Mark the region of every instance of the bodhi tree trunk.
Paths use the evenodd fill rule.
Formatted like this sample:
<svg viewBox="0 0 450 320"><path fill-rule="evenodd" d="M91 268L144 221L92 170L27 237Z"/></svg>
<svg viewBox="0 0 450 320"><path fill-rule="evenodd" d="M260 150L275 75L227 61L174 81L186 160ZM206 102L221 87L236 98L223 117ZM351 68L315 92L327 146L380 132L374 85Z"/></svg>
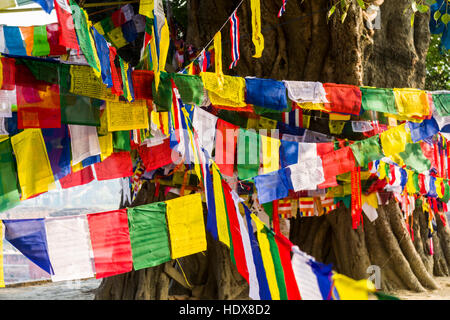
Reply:
<svg viewBox="0 0 450 320"><path fill-rule="evenodd" d="M332 1L320 0L289 0L283 18L276 18L282 0L261 0L262 32L266 43L261 59L252 58L253 54L250 1L244 1L237 13L240 19L240 59L233 71L226 68L231 62L231 43L228 39L229 24L222 29L223 60L224 72L229 75L252 76L282 80L318 81L389 88L401 87L423 88L425 81L425 60L430 36L428 26L429 14L416 14L414 26L410 24L410 11L403 12L410 4L409 0L364 1L381 7L381 25L375 29L366 28L367 14L355 4L351 2L345 21L341 22L338 11L327 21L327 13ZM369 278L368 267L373 265L380 266L382 289L387 291L397 289L420 291L438 288L433 276L448 276L450 268L450 229L437 220L437 232L433 237L435 252L434 256L429 255L427 219L419 208L414 213L414 242L407 230L398 204L392 200L378 209L378 218L372 223L364 216L363 227L352 229L350 211L343 206L325 216L291 219L290 238L292 242L321 262L332 263L336 271L355 279ZM96 294L97 299L248 299L248 286L231 261L228 249L222 244L214 241L208 233L208 252L193 255L150 268L104 279ZM240 1L236 0L187 0L188 18L187 42L198 48L203 48L219 29ZM162 193L155 195L155 186L147 181L132 206L164 200L177 195L170 194L165 198ZM312 119L310 129L326 133L329 127Z"/></svg>

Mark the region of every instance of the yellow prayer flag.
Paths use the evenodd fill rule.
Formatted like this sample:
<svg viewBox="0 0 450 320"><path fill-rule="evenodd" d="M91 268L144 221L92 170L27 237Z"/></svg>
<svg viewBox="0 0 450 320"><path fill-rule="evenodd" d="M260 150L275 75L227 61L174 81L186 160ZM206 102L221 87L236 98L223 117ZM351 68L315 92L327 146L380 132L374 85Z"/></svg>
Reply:
<svg viewBox="0 0 450 320"><path fill-rule="evenodd" d="M279 170L279 149L282 142L278 139L277 139L262 135L260 135L261 141L263 161L263 172L264 174Z"/></svg>
<svg viewBox="0 0 450 320"><path fill-rule="evenodd" d="M106 87L98 76L95 75L93 68L87 66L75 65L71 65L70 68L71 83L70 92L77 95L85 96L102 100L118 101L119 97L111 93L111 89Z"/></svg>
<svg viewBox="0 0 450 320"><path fill-rule="evenodd" d="M272 256L270 249L270 244L266 234L264 231L264 224L256 215L252 213L251 216L252 219L255 223L257 231L257 238L262 258L268 284L272 299L273 300L280 300L280 296L278 284L276 278L275 269Z"/></svg>
<svg viewBox="0 0 450 320"><path fill-rule="evenodd" d="M375 292L376 290L375 286L371 281L367 279L359 280L355 280L341 274L333 273L332 277L334 282L335 287L339 295L340 300L368 300L368 296L369 292Z"/></svg>
<svg viewBox="0 0 450 320"><path fill-rule="evenodd" d="M223 86L220 86L219 79L215 73L209 72L203 72L199 75L201 75L202 81L206 90L208 91L208 95L212 105L224 106L233 107L245 107L248 105L245 101L245 90L246 86L244 78L224 75L223 78Z"/></svg>
<svg viewBox="0 0 450 320"><path fill-rule="evenodd" d="M18 176L22 193L21 200L25 200L34 195L46 192L54 188L54 179L42 133L40 129L25 129L25 130L11 137L11 143L16 157Z"/></svg>
<svg viewBox="0 0 450 320"><path fill-rule="evenodd" d="M395 99L395 103L397 108L400 119L407 119L414 120L411 118L420 118L422 119L426 116L430 115L431 111L427 92L422 90L409 88L405 88L401 89L397 88L394 88L393 91Z"/></svg>
<svg viewBox="0 0 450 320"><path fill-rule="evenodd" d="M307 102L303 103L297 103L298 106L303 109L310 110L315 110L329 112L329 110L324 107L326 106L322 103L318 103Z"/></svg>
<svg viewBox="0 0 450 320"><path fill-rule="evenodd" d="M101 152L101 161L103 161L110 156L113 152L113 136L111 132L108 132L108 134L103 136L99 136L98 138L100 146Z"/></svg>
<svg viewBox="0 0 450 320"><path fill-rule="evenodd" d="M380 134L380 139L382 147L384 154L388 157L399 153L404 151L407 143L412 143L410 132L406 130L406 123L403 124L385 131Z"/></svg>
<svg viewBox="0 0 450 320"><path fill-rule="evenodd" d="M228 226L227 213L225 207L225 201L223 193L222 181L220 176L219 169L216 164L212 161L213 180L214 198L215 200L216 216L218 235L219 240L229 247L230 247L230 239Z"/></svg>
<svg viewBox="0 0 450 320"><path fill-rule="evenodd" d="M154 17L153 13L154 5L154 0L140 0L139 9L139 14L142 15L143 15L151 19L155 18Z"/></svg>
<svg viewBox="0 0 450 320"><path fill-rule="evenodd" d="M368 195L362 194L361 195L362 204L366 203L372 207L376 209L378 208L378 202L377 193L375 192L372 193Z"/></svg>
<svg viewBox="0 0 450 320"><path fill-rule="evenodd" d="M252 40L255 46L255 53L254 58L259 58L263 55L262 54L264 47L264 38L261 32L261 19L260 4L260 0L251 0L252 23Z"/></svg>
<svg viewBox="0 0 450 320"><path fill-rule="evenodd" d="M170 41L170 32L168 26L167 19L165 19L165 22L161 30L160 40L160 44L159 46L160 50L159 65L158 63L159 69L159 71L165 71L165 69Z"/></svg>
<svg viewBox="0 0 450 320"><path fill-rule="evenodd" d="M136 129L148 129L149 125L148 112L147 106L145 100L139 100L132 103L125 102L119 101L117 102L107 101L106 105L107 117L107 127L109 132L118 131L124 131Z"/></svg>
<svg viewBox="0 0 450 320"><path fill-rule="evenodd" d="M2 0L0 4L0 9L4 9L11 8L16 6L15 0Z"/></svg>
<svg viewBox="0 0 450 320"><path fill-rule="evenodd" d="M121 48L127 45L128 43L123 34L122 28L121 27L117 27L109 31L107 35L112 44L117 48Z"/></svg>
<svg viewBox="0 0 450 320"><path fill-rule="evenodd" d="M215 54L214 52L215 69L216 75L218 78L219 88L223 88L224 80L223 76L224 76L222 68L222 48L221 37L221 33L219 30L214 37L214 48Z"/></svg>
<svg viewBox="0 0 450 320"><path fill-rule="evenodd" d="M200 193L193 194L166 201L167 209L167 221L170 238L171 252L171 258L174 259L205 251L207 246L202 202Z"/></svg>
<svg viewBox="0 0 450 320"><path fill-rule="evenodd" d="M72 160L71 163L71 168L72 172L76 172L82 170L83 168L82 162L77 163L76 165L72 165Z"/></svg>
<svg viewBox="0 0 450 320"><path fill-rule="evenodd" d="M443 198L444 197L444 193L442 192L441 183L444 179L440 177L436 177L436 179L434 183L435 183L436 192L439 198Z"/></svg>
<svg viewBox="0 0 450 320"><path fill-rule="evenodd" d="M343 114L330 113L329 116L329 120L338 120L347 121L351 119L351 115L341 115Z"/></svg>
<svg viewBox="0 0 450 320"><path fill-rule="evenodd" d="M414 194L420 190L416 190L415 186L414 185L413 177L414 173L412 170L406 169L405 169L407 172L407 181L406 186L408 194Z"/></svg>

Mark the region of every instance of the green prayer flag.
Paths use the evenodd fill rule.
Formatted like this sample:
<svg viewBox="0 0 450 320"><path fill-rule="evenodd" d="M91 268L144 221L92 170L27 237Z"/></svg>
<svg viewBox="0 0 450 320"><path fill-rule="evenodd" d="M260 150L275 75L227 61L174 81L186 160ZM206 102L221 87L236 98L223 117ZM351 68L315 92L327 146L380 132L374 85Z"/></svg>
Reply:
<svg viewBox="0 0 450 320"><path fill-rule="evenodd" d="M12 147L9 138L0 143L0 177L1 175L0 184L0 211L4 211L9 209L17 205L20 201L17 179L17 174L15 164L12 153L13 153Z"/></svg>
<svg viewBox="0 0 450 320"><path fill-rule="evenodd" d="M172 90L171 79L173 79L179 91L180 97L184 104L188 104L201 105L204 98L204 87L200 76L192 75L177 74L161 72L160 77L160 81L158 91L156 91L155 83L153 81L153 102L159 107L158 111L168 111L172 103Z"/></svg>
<svg viewBox="0 0 450 320"><path fill-rule="evenodd" d="M59 64L58 74L59 76L59 84L60 92L61 96L64 93L69 93L70 91L71 82L70 69L70 65L66 64Z"/></svg>
<svg viewBox="0 0 450 320"><path fill-rule="evenodd" d="M400 157L402 158L406 165L408 167L420 173L427 171L430 169L431 164L430 160L425 157L421 148L420 143L407 143L404 151L399 153Z"/></svg>
<svg viewBox="0 0 450 320"><path fill-rule="evenodd" d="M259 150L259 135L253 130L245 130L247 129L239 129L237 145L237 166L238 176L240 180L245 180L257 176L260 164L259 155L260 151Z"/></svg>
<svg viewBox="0 0 450 320"><path fill-rule="evenodd" d="M442 202L447 203L448 203L449 200L450 202L450 187L448 183L448 180L446 180L445 179L444 184L445 189L443 198L441 200Z"/></svg>
<svg viewBox="0 0 450 320"><path fill-rule="evenodd" d="M400 300L399 298L391 295L386 294L382 292L378 292L378 291L373 293L378 299L379 300Z"/></svg>
<svg viewBox="0 0 450 320"><path fill-rule="evenodd" d="M114 149L126 151L131 151L130 136L130 131L114 131L113 134L113 145Z"/></svg>
<svg viewBox="0 0 450 320"><path fill-rule="evenodd" d="M219 109L218 112L217 116L221 119L232 124L242 128L246 128L247 126L248 118L245 116L237 116L237 115L236 111L234 111L223 109Z"/></svg>
<svg viewBox="0 0 450 320"><path fill-rule="evenodd" d="M283 268L277 244L276 243L273 231L272 231L265 226L263 232L266 232L268 240L269 240L270 248L275 271L276 279L278 286L280 296L280 300L288 300L287 290L286 285Z"/></svg>
<svg viewBox="0 0 450 320"><path fill-rule="evenodd" d="M105 34L106 34L113 30L115 27L111 17L107 17L107 18L101 20L100 23L102 27Z"/></svg>
<svg viewBox="0 0 450 320"><path fill-rule="evenodd" d="M100 126L100 105L102 104L102 100L98 100L96 99L83 96L74 95L69 93L60 94L61 118L61 122L64 124L82 125L91 126Z"/></svg>
<svg viewBox="0 0 450 320"><path fill-rule="evenodd" d="M171 260L167 223L166 220L166 204L163 202L157 202L127 209L131 245L132 251L133 265L135 270L156 266Z"/></svg>
<svg viewBox="0 0 450 320"><path fill-rule="evenodd" d="M59 84L59 80L60 70L62 64L51 62L34 60L26 59L21 59L21 63L22 61L32 73L37 80L44 81L51 84Z"/></svg>
<svg viewBox="0 0 450 320"><path fill-rule="evenodd" d="M44 25L40 26L34 26L33 41L32 55L35 56L46 56L50 54L50 46L47 39L47 34L46 27L47 26Z"/></svg>
<svg viewBox="0 0 450 320"><path fill-rule="evenodd" d="M395 98L392 89L388 89L367 87L360 87L362 95L362 108L365 110L370 110L383 113L397 114L398 112L395 105Z"/></svg>
<svg viewBox="0 0 450 320"><path fill-rule="evenodd" d="M433 101L435 109L437 110L440 116L449 116L450 114L450 94L432 94Z"/></svg>
<svg viewBox="0 0 450 320"><path fill-rule="evenodd" d="M356 142L349 146L352 150L354 156L358 163L360 167L365 167L372 161L380 159L384 157L379 138L378 134L374 136L367 139Z"/></svg>
<svg viewBox="0 0 450 320"><path fill-rule="evenodd" d="M101 72L98 59L96 49L93 44L93 40L89 30L88 22L86 19L86 14L84 10L78 6L74 0L70 0L70 6L72 10L72 16L74 21L74 25L79 45L84 55L86 60L91 67L99 73Z"/></svg>

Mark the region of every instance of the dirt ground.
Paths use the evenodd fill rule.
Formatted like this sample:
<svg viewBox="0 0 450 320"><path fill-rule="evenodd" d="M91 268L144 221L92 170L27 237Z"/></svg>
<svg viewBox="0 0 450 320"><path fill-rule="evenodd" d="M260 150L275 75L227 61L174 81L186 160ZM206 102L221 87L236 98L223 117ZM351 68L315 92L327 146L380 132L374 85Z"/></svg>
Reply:
<svg viewBox="0 0 450 320"><path fill-rule="evenodd" d="M54 283L50 282L28 286L12 287L0 288L0 300L94 300L94 291L99 285L102 280L92 279L77 281L72 282L68 281ZM403 300L450 300L450 277L440 277L436 279L440 287L438 290L421 293L416 293L404 290L389 293Z"/></svg>
<svg viewBox="0 0 450 320"><path fill-rule="evenodd" d="M450 300L450 277L434 277L440 287L438 290L424 292L422 293L416 293L404 290L397 291L391 293L402 300Z"/></svg>

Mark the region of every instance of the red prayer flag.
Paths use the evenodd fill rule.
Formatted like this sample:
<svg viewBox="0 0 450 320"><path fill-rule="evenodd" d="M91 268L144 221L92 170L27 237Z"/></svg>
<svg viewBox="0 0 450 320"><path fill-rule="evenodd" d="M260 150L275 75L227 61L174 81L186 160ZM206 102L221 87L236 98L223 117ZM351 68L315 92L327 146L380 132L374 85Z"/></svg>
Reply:
<svg viewBox="0 0 450 320"><path fill-rule="evenodd" d="M352 171L355 166L355 160L351 149L348 145L347 147L336 150L321 157L323 166L324 175L326 179L329 177L336 176L348 172Z"/></svg>
<svg viewBox="0 0 450 320"><path fill-rule="evenodd" d="M94 180L94 176L93 173L92 168L93 167L89 166L81 170L74 172L72 172L66 176L60 179L59 180L60 183L62 188L65 189L87 184Z"/></svg>
<svg viewBox="0 0 450 320"><path fill-rule="evenodd" d="M288 298L288 300L301 300L301 298L298 287L293 270L291 260L291 249L293 245L287 238L280 233L275 233L275 240L277 244L279 251L281 263L283 268L286 287Z"/></svg>
<svg viewBox="0 0 450 320"><path fill-rule="evenodd" d="M154 79L154 72L145 70L132 70L132 78L133 88L136 100L153 100L152 89L152 83Z"/></svg>
<svg viewBox="0 0 450 320"><path fill-rule="evenodd" d="M139 155L142 160L147 172L148 171L151 171L169 164L173 162L172 159L172 150L170 147L170 139L165 139L162 144L150 147L143 146L139 146L138 149Z"/></svg>
<svg viewBox="0 0 450 320"><path fill-rule="evenodd" d="M127 210L123 209L113 211L91 214L87 215L89 229L94 256L94 260L97 279L128 272L132 270L132 253L129 232Z"/></svg>
<svg viewBox="0 0 450 320"><path fill-rule="evenodd" d="M72 12L68 3L68 0L55 0L55 8L60 28L59 40L59 44L67 48L75 49L79 51L80 50L75 30L73 21Z"/></svg>
<svg viewBox="0 0 450 320"><path fill-rule="evenodd" d="M334 151L334 143L332 142L329 142L325 143L318 143L316 144L317 148L317 154L321 157L329 153ZM330 177L325 176L325 181L317 186L319 187L317 188L324 188L333 187L338 185L338 183L336 179L336 176L328 176Z"/></svg>
<svg viewBox="0 0 450 320"><path fill-rule="evenodd" d="M101 162L94 164L96 175L98 181L128 177L133 175L133 169L131 156L129 152L124 151L122 152L116 152Z"/></svg>
<svg viewBox="0 0 450 320"><path fill-rule="evenodd" d="M222 180L223 191L225 200L227 214L229 222L229 227L230 231L234 258L238 272L249 282L249 272L248 272L243 243L241 235L240 227L234 202L232 198L231 191L230 187L226 181Z"/></svg>
<svg viewBox="0 0 450 320"><path fill-rule="evenodd" d="M221 173L228 176L233 176L234 169L235 155L237 139L237 134L239 127L225 121L219 118L217 122L216 137L216 146L215 161L219 168Z"/></svg>
<svg viewBox="0 0 450 320"><path fill-rule="evenodd" d="M66 47L61 45L59 40L61 35L60 26L57 22L52 24L48 24L46 27L47 35L47 39L50 47L50 51L49 55L54 56L63 55L67 53L67 51Z"/></svg>
<svg viewBox="0 0 450 320"><path fill-rule="evenodd" d="M327 94L327 98L330 103L325 103L325 107L335 113L348 114L359 115L361 109L362 99L362 95L359 87L352 85L340 84L328 83L324 83L323 86Z"/></svg>
<svg viewBox="0 0 450 320"><path fill-rule="evenodd" d="M117 68L115 64L115 60L117 53L117 49L111 46L109 48L110 55L109 53L110 61L111 73L113 84L111 88L112 93L116 95L120 96L123 94L123 90L122 86L121 77L119 77L119 72L118 74Z"/></svg>
<svg viewBox="0 0 450 320"><path fill-rule="evenodd" d="M1 60L3 72L3 83L1 87L1 90L14 90L15 86L15 73L16 75L15 66L15 59L2 57Z"/></svg>
<svg viewBox="0 0 450 320"><path fill-rule="evenodd" d="M125 16L122 10L117 10L111 14L111 19L115 27L119 27L121 26L127 21Z"/></svg>

